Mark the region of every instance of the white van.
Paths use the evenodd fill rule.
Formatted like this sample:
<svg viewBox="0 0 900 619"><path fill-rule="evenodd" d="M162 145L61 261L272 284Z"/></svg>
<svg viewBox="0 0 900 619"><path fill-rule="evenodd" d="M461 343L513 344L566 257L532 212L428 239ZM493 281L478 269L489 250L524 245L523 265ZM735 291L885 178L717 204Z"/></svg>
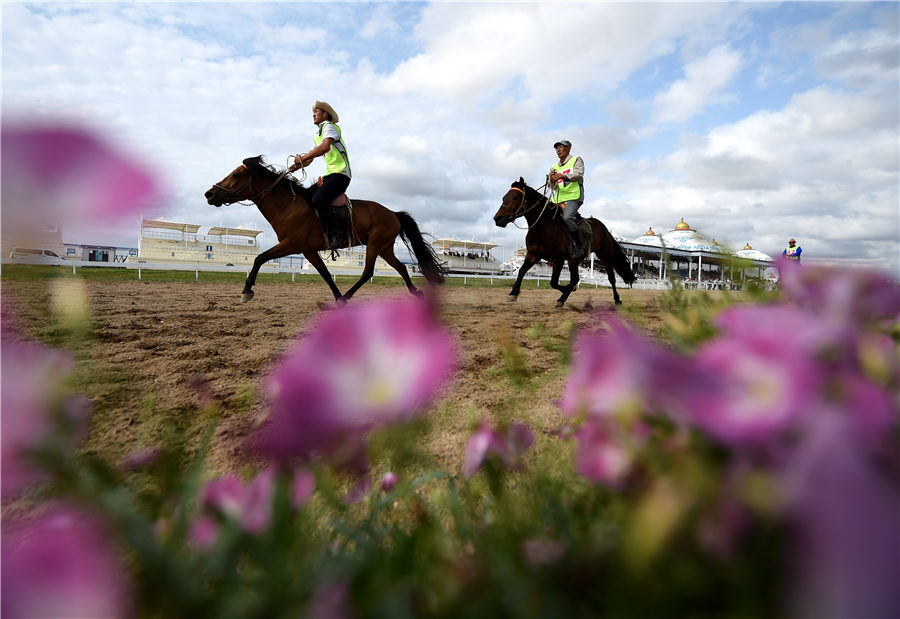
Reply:
<svg viewBox="0 0 900 619"><path fill-rule="evenodd" d="M59 265L66 264L66 260L51 250L28 248L14 247L11 251L9 255L11 259L30 264L55 264Z"/></svg>

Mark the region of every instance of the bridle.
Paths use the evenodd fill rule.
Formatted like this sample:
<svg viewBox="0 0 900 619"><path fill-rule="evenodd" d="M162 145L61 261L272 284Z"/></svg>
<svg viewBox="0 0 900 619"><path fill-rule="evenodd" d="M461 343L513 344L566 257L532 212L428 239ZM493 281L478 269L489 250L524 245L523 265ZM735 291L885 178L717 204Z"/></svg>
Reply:
<svg viewBox="0 0 900 619"><path fill-rule="evenodd" d="M540 213L534 222L537 223L543 215L547 207L551 202L549 198L545 195L542 195L543 200L539 200L534 202L529 205L526 198L527 194L523 188L513 186L509 189L523 193L522 202L515 212L512 213L512 222L515 227L523 230L528 229L528 227L522 228L515 223L515 219L524 215L528 212L539 206L543 207ZM549 184L545 184L545 189Z"/></svg>
<svg viewBox="0 0 900 619"><path fill-rule="evenodd" d="M253 177L246 165L242 163L243 168L248 171L248 177L246 181L238 187L234 189L225 187L217 183L212 185L213 187L226 193L235 199L228 202L223 202L223 206L237 203L255 203L259 200L267 196L272 189L286 176L288 175L288 171L282 172L268 188L254 195L252 185ZM249 189L249 193L253 194L249 198L239 198L238 195L245 187Z"/></svg>

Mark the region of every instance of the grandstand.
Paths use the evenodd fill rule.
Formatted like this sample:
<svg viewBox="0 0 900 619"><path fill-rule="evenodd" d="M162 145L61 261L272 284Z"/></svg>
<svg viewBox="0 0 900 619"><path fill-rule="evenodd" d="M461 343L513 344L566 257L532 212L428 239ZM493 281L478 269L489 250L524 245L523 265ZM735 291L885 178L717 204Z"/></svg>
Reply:
<svg viewBox="0 0 900 619"><path fill-rule="evenodd" d="M432 241L432 245L439 259L450 273L496 275L500 274L500 265L498 260L491 254L491 250L499 246L497 243L471 240L462 240L454 238L439 238Z"/></svg>
<svg viewBox="0 0 900 619"><path fill-rule="evenodd" d="M258 238L263 232L242 227L231 228L218 226L209 228L205 235L198 234L200 225L170 221L164 218L157 219L142 219L139 238L137 255L128 257L127 262L198 264L218 266L250 267L261 250L261 245Z"/></svg>

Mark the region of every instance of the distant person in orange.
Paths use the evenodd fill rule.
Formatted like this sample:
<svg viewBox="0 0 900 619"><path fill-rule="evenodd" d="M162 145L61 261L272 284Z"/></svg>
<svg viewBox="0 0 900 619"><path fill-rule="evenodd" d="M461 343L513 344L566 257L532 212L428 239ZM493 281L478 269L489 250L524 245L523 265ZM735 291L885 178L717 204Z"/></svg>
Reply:
<svg viewBox="0 0 900 619"><path fill-rule="evenodd" d="M794 238L790 238L788 242L788 246L784 250L782 254L786 259L798 262L800 262L800 257L802 252L802 248L796 244L796 240Z"/></svg>

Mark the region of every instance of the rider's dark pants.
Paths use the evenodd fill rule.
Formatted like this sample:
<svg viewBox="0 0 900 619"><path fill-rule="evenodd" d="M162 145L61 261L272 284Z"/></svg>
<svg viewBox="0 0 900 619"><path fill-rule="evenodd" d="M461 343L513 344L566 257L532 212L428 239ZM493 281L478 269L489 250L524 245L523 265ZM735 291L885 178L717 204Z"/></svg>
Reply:
<svg viewBox="0 0 900 619"><path fill-rule="evenodd" d="M328 212L331 210L331 202L341 194L345 192L351 179L346 175L338 173L334 173L323 177L322 185L318 188L313 196L311 203L311 207L319 213Z"/></svg>
<svg viewBox="0 0 900 619"><path fill-rule="evenodd" d="M564 203L563 217L563 221L570 234L576 239L580 240L580 236L577 225L577 213L582 203L574 199Z"/></svg>

